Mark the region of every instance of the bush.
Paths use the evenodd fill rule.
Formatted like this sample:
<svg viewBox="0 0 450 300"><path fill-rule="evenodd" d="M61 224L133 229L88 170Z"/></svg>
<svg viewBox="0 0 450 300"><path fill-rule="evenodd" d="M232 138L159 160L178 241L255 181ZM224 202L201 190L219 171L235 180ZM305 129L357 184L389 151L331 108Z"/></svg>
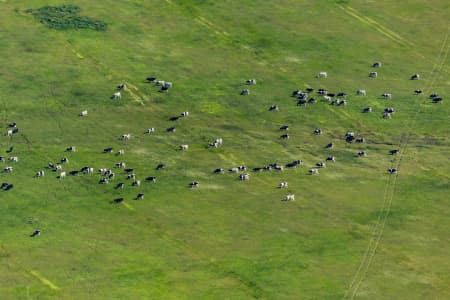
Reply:
<svg viewBox="0 0 450 300"><path fill-rule="evenodd" d="M90 29L99 31L106 30L107 25L105 22L97 20L84 16L80 16L81 8L75 5L64 5L60 6L45 6L41 8L37 9L29 9L25 11L31 14L42 23L46 25L51 28L60 29L64 30L67 29Z"/></svg>

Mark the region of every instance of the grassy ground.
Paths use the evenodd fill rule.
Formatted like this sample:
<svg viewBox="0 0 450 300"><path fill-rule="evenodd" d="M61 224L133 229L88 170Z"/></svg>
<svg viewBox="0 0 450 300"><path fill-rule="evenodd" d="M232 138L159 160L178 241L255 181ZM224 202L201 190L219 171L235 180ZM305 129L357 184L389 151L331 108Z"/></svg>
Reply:
<svg viewBox="0 0 450 300"><path fill-rule="evenodd" d="M17 122L20 132L12 137L0 136L1 156L10 145L19 159L12 174L0 173L0 181L14 183L14 190L0 193L0 299L449 299L448 218L449 143L447 95L450 91L448 4L443 0L358 2L354 1L208 1L73 1L82 8L82 14L108 23L107 31L59 31L47 28L25 13L26 9L67 3L60 1L0 1L0 119L3 133L8 122ZM50 170L44 178L32 178L36 171L66 155L71 160L64 170L71 171L87 166L112 168L121 159L136 170L139 179L157 175L157 183L134 188L119 169L114 182L126 182L126 188L119 192L112 185L98 185L98 175L69 176L60 182ZM321 102L298 108L289 93L305 86L348 92L348 106L338 107ZM234 174L212 175L214 168L229 168L242 164L255 168L272 162L285 163L302 158L306 166L278 173L251 173L250 182L239 182ZM143 81L149 75L174 82L174 89L168 94L157 93L158 88ZM319 176L308 176L307 170L330 154L337 157ZM444 96L444 103L432 104L426 97L412 95L417 87ZM366 138L367 144L346 144L342 138L348 129ZM108 99L122 81L131 87L118 102ZM258 79L249 96L238 96L248 78ZM376 81L367 77L375 60L384 62ZM124 158L101 153L104 147L125 148ZM216 137L223 137L224 146L216 150L204 146ZM288 142L279 140L279 125L290 125ZM391 120L381 119L382 110L391 105L397 111ZM190 111L188 119L168 120L183 111ZM296 201L287 203L280 201L288 193L295 193ZM399 176L387 176L386 169L398 166ZM195 179L201 183L200 189L188 189L187 184ZM28 236L36 227L43 231L40 237L32 239ZM290 182L288 191L275 188L282 180ZM367 97L353 96L355 89L367 89ZM320 70L329 72L327 80L313 77ZM126 199L123 205L109 204L118 195ZM401 148L399 157L388 156L389 149ZM157 128L153 136L142 134L148 126ZM379 99L382 92L392 92L392 100ZM79 151L68 154L63 149L74 144ZM361 109L370 105L375 111L371 114L362 114ZM266 111L271 104L279 104L280 112ZM126 132L133 136L127 143L118 138ZM188 152L177 151L179 144L190 144ZM367 150L367 158L356 158L356 151ZM413 73L421 73L421 81L408 80ZM311 134L316 127L324 129L322 137ZM145 193L145 200L132 200L137 193ZM86 118L77 117L79 112L86 109L90 112ZM172 135L164 131L170 125L178 128ZM333 150L323 149L329 141L337 144ZM155 171L158 163L166 163L166 170Z"/></svg>

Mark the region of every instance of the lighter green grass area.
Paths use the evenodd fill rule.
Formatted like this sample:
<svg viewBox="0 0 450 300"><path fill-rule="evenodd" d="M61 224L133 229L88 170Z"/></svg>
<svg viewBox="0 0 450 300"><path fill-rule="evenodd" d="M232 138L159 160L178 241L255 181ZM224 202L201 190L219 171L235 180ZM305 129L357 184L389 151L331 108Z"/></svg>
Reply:
<svg viewBox="0 0 450 300"><path fill-rule="evenodd" d="M61 1L0 1L0 143L1 157L11 145L20 161L3 163L15 167L13 174L0 173L0 182L14 183L14 190L0 192L0 299L396 299L449 299L449 161L450 154L448 97L450 85L448 1L292 1L230 1L133 0L71 1L82 8L83 15L108 23L107 31L51 30L23 12L27 9L68 3ZM88 165L97 168L112 168L119 160L134 168L139 179L157 175L158 181L133 188L121 170L116 169L116 178L110 185L98 185L99 175L68 176L61 181L49 170L44 178L33 178L34 173L65 156L71 160L64 168L68 172ZM348 92L348 106L338 107L322 102L298 108L290 94L294 89L308 86ZM286 163L296 159L304 159L304 166L282 172L252 173L248 183L237 180L236 174L214 175L214 168L229 168L242 164L255 168L273 162ZM149 75L175 83L169 94L158 93L158 88L144 81ZM306 170L329 155L337 156L318 176L308 176ZM347 144L342 139L348 129L366 138L367 144ZM238 96L247 78L258 79L249 96ZM110 100L116 86L124 81L129 87L120 100ZM383 61L377 80L368 78L373 61ZM11 138L6 136L6 124L15 121L21 130ZM123 157L101 153L106 146L126 150ZM391 105L397 111L391 120L382 120L381 111ZM284 124L290 125L288 141L280 140L278 128ZM432 91L441 95L445 102L435 105L426 98ZM213 150L205 145L221 136L224 146ZM387 178L386 168L399 167L398 177ZM297 195L294 202L280 201L288 192ZM168 121L183 111L189 111L190 117ZM401 147L401 156L391 157L387 151ZM201 183L200 189L188 189L188 183L195 180ZM318 71L328 71L328 79L314 78ZM124 197L124 205L111 205L111 199ZM366 98L353 95L358 88L367 90ZM392 92L392 100L379 99L382 92ZM281 181L289 181L289 189L276 189ZM116 182L126 182L125 190L114 190ZM29 234L38 227L43 234L32 239ZM123 133L132 133L129 142L118 139ZM67 154L65 148L74 144L79 151ZM408 80L413 73L421 73L421 81ZM373 106L373 114L360 113L365 106ZM148 127L156 127L155 135L143 135ZM358 150L367 150L368 157L356 158ZM319 137L311 133L319 126L325 133ZM425 96L412 95L417 88L425 89ZM271 104L279 104L279 112L267 111ZM132 200L138 192L146 194L144 200ZM164 132L170 125L178 128L174 134ZM154 171L159 162L167 165L163 171ZM84 119L77 116L82 109L90 112ZM329 142L336 143L333 151L323 148ZM188 151L178 151L180 144L189 144Z"/></svg>

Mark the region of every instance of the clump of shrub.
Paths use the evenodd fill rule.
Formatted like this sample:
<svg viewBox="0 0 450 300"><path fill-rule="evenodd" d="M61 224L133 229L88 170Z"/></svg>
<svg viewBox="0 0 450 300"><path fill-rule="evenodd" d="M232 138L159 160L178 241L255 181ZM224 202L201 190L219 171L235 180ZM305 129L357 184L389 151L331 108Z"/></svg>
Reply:
<svg viewBox="0 0 450 300"><path fill-rule="evenodd" d="M88 29L100 31L106 30L107 26L105 22L88 17L84 16L80 16L81 8L75 5L63 5L59 6L46 6L36 9L29 9L25 11L31 14L42 23L46 25L51 28L59 29L63 30L70 29Z"/></svg>

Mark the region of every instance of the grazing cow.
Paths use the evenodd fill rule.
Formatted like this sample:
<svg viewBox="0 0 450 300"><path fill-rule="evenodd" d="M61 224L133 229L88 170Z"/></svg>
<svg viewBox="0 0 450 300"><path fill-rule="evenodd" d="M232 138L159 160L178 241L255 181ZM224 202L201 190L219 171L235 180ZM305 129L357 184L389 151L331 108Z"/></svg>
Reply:
<svg viewBox="0 0 450 300"><path fill-rule="evenodd" d="M9 156L8 161L17 162L18 162L18 157L14 156L15 157L10 157Z"/></svg>
<svg viewBox="0 0 450 300"><path fill-rule="evenodd" d="M326 95L330 97L334 97L335 95L335 93L327 93Z"/></svg>
<svg viewBox="0 0 450 300"><path fill-rule="evenodd" d="M382 66L382 63L378 61L376 62L374 62L372 66L372 67L379 68Z"/></svg>
<svg viewBox="0 0 450 300"><path fill-rule="evenodd" d="M439 94L434 93L432 94L430 94L429 98L432 99L440 96L437 95Z"/></svg>
<svg viewBox="0 0 450 300"><path fill-rule="evenodd" d="M372 107L367 107L363 109L364 114L365 113L369 113L372 112Z"/></svg>
<svg viewBox="0 0 450 300"><path fill-rule="evenodd" d="M346 142L351 143L355 140L355 136L354 133L349 131L350 132L348 132L345 134Z"/></svg>
<svg viewBox="0 0 450 300"><path fill-rule="evenodd" d="M185 144L181 145L180 145L179 149L182 150L188 150L189 146Z"/></svg>
<svg viewBox="0 0 450 300"><path fill-rule="evenodd" d="M198 188L199 186L199 182L195 181L192 182L188 185L192 188Z"/></svg>
<svg viewBox="0 0 450 300"><path fill-rule="evenodd" d="M156 87L157 86L164 86L165 82L166 81L158 80L155 82Z"/></svg>
<svg viewBox="0 0 450 300"><path fill-rule="evenodd" d="M252 170L255 172L261 172L263 169L264 168L258 167L254 167Z"/></svg>
<svg viewBox="0 0 450 300"><path fill-rule="evenodd" d="M297 106L305 106L307 104L307 100L301 99L297 101Z"/></svg>
<svg viewBox="0 0 450 300"><path fill-rule="evenodd" d="M276 105L272 105L269 107L269 111L278 111L279 109L280 108Z"/></svg>
<svg viewBox="0 0 450 300"><path fill-rule="evenodd" d="M328 92L328 90L321 88L320 88L317 93L320 95L326 95Z"/></svg>
<svg viewBox="0 0 450 300"><path fill-rule="evenodd" d="M384 93L383 92L382 97L386 99L390 99L392 96L392 94L390 93Z"/></svg>
<svg viewBox="0 0 450 300"><path fill-rule="evenodd" d="M156 170L160 170L165 168L165 165L161 163L162 164L158 164L156 168Z"/></svg>
<svg viewBox="0 0 450 300"><path fill-rule="evenodd" d="M70 171L69 174L73 176L74 176L78 175L79 171L77 170L72 170L74 171Z"/></svg>
<svg viewBox="0 0 450 300"><path fill-rule="evenodd" d="M318 78L327 78L328 74L327 76L327 72L322 71L320 72L315 76Z"/></svg>
<svg viewBox="0 0 450 300"><path fill-rule="evenodd" d="M419 80L420 79L420 75L416 73L417 74L414 74L411 76L411 80Z"/></svg>
<svg viewBox="0 0 450 300"><path fill-rule="evenodd" d="M306 93L302 93L304 92L301 93L300 92L297 96L298 99L302 100L306 100L308 98L308 94Z"/></svg>
<svg viewBox="0 0 450 300"><path fill-rule="evenodd" d="M250 90L249 89L245 89L241 91L241 95L249 95L250 94Z"/></svg>
<svg viewBox="0 0 450 300"><path fill-rule="evenodd" d="M121 85L120 83L117 87L118 90L127 90L127 85L123 83Z"/></svg>
<svg viewBox="0 0 450 300"><path fill-rule="evenodd" d="M331 97L327 95L324 95L322 99L322 100L327 102L331 101Z"/></svg>
<svg viewBox="0 0 450 300"><path fill-rule="evenodd" d="M344 105L344 107L347 103L345 99L341 100L338 99L336 104L339 106Z"/></svg>
<svg viewBox="0 0 450 300"><path fill-rule="evenodd" d="M116 167L121 168L125 168L126 167L126 163L124 162L118 162L120 163L116 163Z"/></svg>
<svg viewBox="0 0 450 300"><path fill-rule="evenodd" d="M296 168L298 166L303 164L303 161L301 160L296 160L292 162L286 164L286 167L291 168Z"/></svg>
<svg viewBox="0 0 450 300"><path fill-rule="evenodd" d="M9 149L5 151L8 153L10 153L14 150L14 146L11 146L8 148Z"/></svg>
<svg viewBox="0 0 450 300"><path fill-rule="evenodd" d="M140 186L141 185L141 181L139 180L135 180L132 182L132 186Z"/></svg>
<svg viewBox="0 0 450 300"><path fill-rule="evenodd" d="M326 167L326 163L324 162L318 162L320 163L316 163L316 167L321 168L325 168Z"/></svg>
<svg viewBox="0 0 450 300"><path fill-rule="evenodd" d="M284 167L280 165L276 164L272 167L276 170L279 171L284 171Z"/></svg>
<svg viewBox="0 0 450 300"><path fill-rule="evenodd" d="M335 161L335 157L333 156L328 156L326 159L326 161L333 161L334 162Z"/></svg>
<svg viewBox="0 0 450 300"><path fill-rule="evenodd" d="M124 155L124 149L119 149L117 153L117 155Z"/></svg>
<svg viewBox="0 0 450 300"><path fill-rule="evenodd" d="M288 186L288 182L282 182L277 186L280 188L287 188Z"/></svg>
<svg viewBox="0 0 450 300"><path fill-rule="evenodd" d="M137 194L137 196L135 198L135 200L139 200L144 199L144 194L142 193L141 193Z"/></svg>
<svg viewBox="0 0 450 300"><path fill-rule="evenodd" d="M282 139L288 139L291 137L287 134L284 134L279 137Z"/></svg>
<svg viewBox="0 0 450 300"><path fill-rule="evenodd" d="M224 174L224 169L222 168L218 168L214 170L213 173L216 174Z"/></svg>
<svg viewBox="0 0 450 300"><path fill-rule="evenodd" d="M6 160L5 157L1 156L0 157L0 161L4 161L3 162Z"/></svg>
<svg viewBox="0 0 450 300"><path fill-rule="evenodd" d="M13 188L14 186L15 185L11 184L5 182L3 183L2 184L0 188L5 191L7 191Z"/></svg>
<svg viewBox="0 0 450 300"><path fill-rule="evenodd" d="M6 136L7 135L8 136L12 136L13 134L13 130L7 130Z"/></svg>
<svg viewBox="0 0 450 300"><path fill-rule="evenodd" d="M156 77L148 77L145 79L149 82L154 82L156 79Z"/></svg>
<svg viewBox="0 0 450 300"><path fill-rule="evenodd" d="M110 172L107 174L109 180L110 179L114 179L115 177L115 173L111 172Z"/></svg>
<svg viewBox="0 0 450 300"><path fill-rule="evenodd" d="M388 173L392 174L396 174L397 173L397 169L395 168L389 168L388 171Z"/></svg>
<svg viewBox="0 0 450 300"><path fill-rule="evenodd" d="M76 151L76 147L75 146L71 146L66 148L66 152L75 152Z"/></svg>
<svg viewBox="0 0 450 300"><path fill-rule="evenodd" d="M321 129L320 128L316 128L318 129L315 129L313 133L316 135L321 135L323 133Z"/></svg>
<svg viewBox="0 0 450 300"><path fill-rule="evenodd" d="M286 201L294 201L295 199L295 195L293 194L288 194L288 196L287 194L283 200Z"/></svg>
<svg viewBox="0 0 450 300"><path fill-rule="evenodd" d="M62 169L62 165L59 164L55 166L54 171L61 171Z"/></svg>
<svg viewBox="0 0 450 300"><path fill-rule="evenodd" d="M181 117L185 117L189 116L189 112L187 111L185 111L180 114Z"/></svg>
<svg viewBox="0 0 450 300"><path fill-rule="evenodd" d="M237 173L239 170L240 169L236 167L232 167L234 168L229 169L229 172L233 173Z"/></svg>
<svg viewBox="0 0 450 300"><path fill-rule="evenodd" d="M389 107L384 110L384 111L388 113L394 113L395 112L394 108L390 107Z"/></svg>
<svg viewBox="0 0 450 300"><path fill-rule="evenodd" d="M346 97L347 94L343 92L339 92L338 94L337 92L337 97Z"/></svg>
<svg viewBox="0 0 450 300"><path fill-rule="evenodd" d="M121 137L122 140L129 140L131 136L131 134L127 133L129 134L123 134Z"/></svg>
<svg viewBox="0 0 450 300"><path fill-rule="evenodd" d="M289 126L285 125L284 125L280 127L279 130L284 131L288 130L289 128Z"/></svg>
<svg viewBox="0 0 450 300"><path fill-rule="evenodd" d="M295 97L301 94L303 92L299 89L296 90L295 89L292 93L292 96Z"/></svg>
<svg viewBox="0 0 450 300"><path fill-rule="evenodd" d="M61 172L58 177L58 179L62 179L66 177L66 172Z"/></svg>
<svg viewBox="0 0 450 300"><path fill-rule="evenodd" d="M167 93L169 91L169 87L165 86L162 86L160 90L158 91L162 93Z"/></svg>
<svg viewBox="0 0 450 300"><path fill-rule="evenodd" d="M80 112L79 116L83 117L88 115L88 111L87 110L83 110L85 111Z"/></svg>
<svg viewBox="0 0 450 300"><path fill-rule="evenodd" d="M246 173L242 174L240 174L239 177L240 180L249 180L250 176L250 174Z"/></svg>
<svg viewBox="0 0 450 300"><path fill-rule="evenodd" d="M419 89L417 89L414 91L415 95L419 95L423 94L423 90Z"/></svg>
<svg viewBox="0 0 450 300"><path fill-rule="evenodd" d="M357 153L358 157L365 157L367 155L365 151L360 151Z"/></svg>
<svg viewBox="0 0 450 300"><path fill-rule="evenodd" d="M309 172L310 175L318 174L319 172L319 170L314 168L312 169L310 169Z"/></svg>
<svg viewBox="0 0 450 300"><path fill-rule="evenodd" d="M243 171L247 170L247 167L245 165L241 165L237 167L239 171Z"/></svg>
<svg viewBox="0 0 450 300"><path fill-rule="evenodd" d="M166 81L166 83L165 81L162 85L162 87L168 89L173 87L173 83L171 82Z"/></svg>
<svg viewBox="0 0 450 300"><path fill-rule="evenodd" d="M444 100L440 97L435 97L437 98L433 98L432 101L434 103L440 103Z"/></svg>
<svg viewBox="0 0 450 300"><path fill-rule="evenodd" d="M69 159L64 157L65 158L63 158L59 161L62 163L68 163L69 161Z"/></svg>
<svg viewBox="0 0 450 300"><path fill-rule="evenodd" d="M151 134L155 132L155 128L148 128L145 133L146 134Z"/></svg>
<svg viewBox="0 0 450 300"><path fill-rule="evenodd" d="M17 123L15 122L11 122L13 123L9 123L8 126L9 128L13 128L17 127Z"/></svg>
<svg viewBox="0 0 450 300"><path fill-rule="evenodd" d="M145 180L147 181L156 182L157 178L153 176L149 176L151 177L147 177Z"/></svg>
<svg viewBox="0 0 450 300"><path fill-rule="evenodd" d="M99 184L108 184L109 182L110 181L106 178L102 178L99 180Z"/></svg>
<svg viewBox="0 0 450 300"><path fill-rule="evenodd" d="M361 90L357 90L356 93L357 95L366 96L366 90L359 89Z"/></svg>
<svg viewBox="0 0 450 300"><path fill-rule="evenodd" d="M330 143L326 145L325 148L329 149L333 149L334 147L334 143Z"/></svg>
<svg viewBox="0 0 450 300"><path fill-rule="evenodd" d="M45 174L44 170L42 170L38 171L35 175L35 177L41 177L45 176Z"/></svg>
<svg viewBox="0 0 450 300"><path fill-rule="evenodd" d="M34 230L32 234L31 233L30 237L35 237L40 235L41 233L41 231L39 230Z"/></svg>
<svg viewBox="0 0 450 300"><path fill-rule="evenodd" d="M113 152L113 148L111 147L107 147L109 148L105 148L103 151L103 153L112 153Z"/></svg>
<svg viewBox="0 0 450 300"><path fill-rule="evenodd" d="M168 132L175 132L176 130L176 128L174 127L170 127L165 130Z"/></svg>
<svg viewBox="0 0 450 300"><path fill-rule="evenodd" d="M115 204L123 203L124 202L124 198L117 198L113 200L112 203Z"/></svg>
<svg viewBox="0 0 450 300"><path fill-rule="evenodd" d="M116 99L120 99L121 97L121 93L119 92L115 92L112 96L111 98L114 100Z"/></svg>
<svg viewBox="0 0 450 300"><path fill-rule="evenodd" d="M369 77L373 78L377 78L378 75L377 72L370 72L369 75Z"/></svg>
<svg viewBox="0 0 450 300"><path fill-rule="evenodd" d="M256 79L250 79L246 81L246 84L251 85L257 84L256 83Z"/></svg>
<svg viewBox="0 0 450 300"><path fill-rule="evenodd" d="M131 173L127 175L127 179L135 179L136 175L135 173Z"/></svg>
<svg viewBox="0 0 450 300"><path fill-rule="evenodd" d="M394 150L390 150L389 152L391 155L395 155L401 150L397 149L392 149Z"/></svg>
<svg viewBox="0 0 450 300"><path fill-rule="evenodd" d="M357 143L365 143L365 138L363 137L359 137L361 138L358 138L354 141Z"/></svg>

